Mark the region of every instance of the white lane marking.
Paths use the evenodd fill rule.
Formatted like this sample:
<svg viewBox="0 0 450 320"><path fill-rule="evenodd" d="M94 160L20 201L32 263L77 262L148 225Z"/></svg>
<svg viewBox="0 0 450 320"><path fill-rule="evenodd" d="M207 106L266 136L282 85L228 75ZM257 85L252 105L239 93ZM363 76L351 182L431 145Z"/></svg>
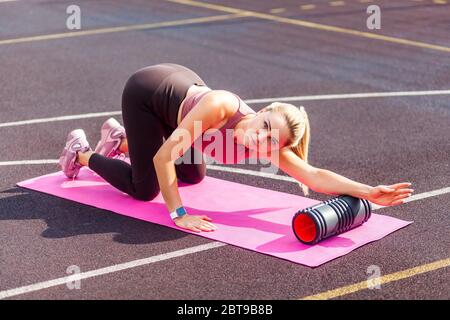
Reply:
<svg viewBox="0 0 450 320"><path fill-rule="evenodd" d="M289 176L284 176L275 174L256 171L238 168L221 166L211 165L207 165L207 169L241 174L267 178L284 181L292 182L297 183L297 180ZM450 193L450 187L445 187L443 188L434 190L413 195L405 199L405 203L436 196L448 193ZM373 210L377 210L386 207L372 203Z"/></svg>
<svg viewBox="0 0 450 320"><path fill-rule="evenodd" d="M370 98L387 97L419 96L444 95L450 95L450 90L432 90L430 91L412 91L390 92L383 92L361 93L335 94L319 95L303 96L281 97L270 98L258 99L245 100L244 102L249 103L267 103L275 101L283 102L292 101L309 101L320 100L343 99Z"/></svg>
<svg viewBox="0 0 450 320"><path fill-rule="evenodd" d="M43 164L51 164L55 163L58 164L58 160L50 159L44 159L40 160L28 160L8 161L4 161L0 162L0 166L9 166L20 165Z"/></svg>
<svg viewBox="0 0 450 320"><path fill-rule="evenodd" d="M20 1L18 0L0 0L0 3L11 2L16 1Z"/></svg>
<svg viewBox="0 0 450 320"><path fill-rule="evenodd" d="M296 183L298 181L293 178L289 176L284 176L271 173L262 172L258 171L243 169L239 168L222 166L216 165L207 165L207 169L215 170L220 171L235 173L246 175L250 175L260 177L269 178L283 181L294 182Z"/></svg>
<svg viewBox="0 0 450 320"><path fill-rule="evenodd" d="M207 169L213 170L233 173L253 176L267 178L277 180L298 183L295 179L289 176L280 175L258 171L238 168L226 166L214 165L207 165ZM404 198L405 202L410 202L440 195L450 193L450 187L445 187L443 188L434 190L413 195L406 199ZM10 161L6 161L0 162L0 166L24 165L35 164L58 164L58 160L50 159L44 159L42 160L30 160ZM372 203L373 211L385 207Z"/></svg>
<svg viewBox="0 0 450 320"><path fill-rule="evenodd" d="M55 279L17 288L0 291L0 299L3 299L48 288L65 284L69 282L95 277L129 269L175 258L216 248L226 246L226 243L216 242L213 242L205 244L191 247L146 258L110 266L77 274L72 274L68 276Z"/></svg>
<svg viewBox="0 0 450 320"><path fill-rule="evenodd" d="M430 191L421 193L419 194L413 195L406 199L404 200L407 202L415 201L423 199L440 195L448 193L450 193L450 187L445 187L447 188L443 188Z"/></svg>
<svg viewBox="0 0 450 320"><path fill-rule="evenodd" d="M355 93L319 95L303 96L277 97L273 98L253 99L244 100L244 102L248 104L257 103L269 103L277 101L282 102L305 101L340 99L372 98L389 97L418 96L450 95L450 90L432 90L430 91L414 91L392 92ZM100 117L107 116L120 115L122 111L112 111L106 112L92 113L73 115L34 119L19 121L0 123L0 127L7 127L50 122L72 120L78 119Z"/></svg>
<svg viewBox="0 0 450 320"><path fill-rule="evenodd" d="M11 122L4 123L0 123L0 127L5 127L25 125L32 124L41 123L45 123L59 121L74 120L76 119L91 118L109 116L116 115L120 115L122 111L115 111L111 112L104 112L92 113L73 115L44 118L32 119L28 120Z"/></svg>

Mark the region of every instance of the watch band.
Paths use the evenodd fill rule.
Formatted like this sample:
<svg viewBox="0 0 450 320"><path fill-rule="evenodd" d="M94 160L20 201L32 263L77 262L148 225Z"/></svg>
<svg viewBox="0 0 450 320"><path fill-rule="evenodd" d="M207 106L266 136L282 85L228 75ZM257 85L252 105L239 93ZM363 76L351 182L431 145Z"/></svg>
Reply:
<svg viewBox="0 0 450 320"><path fill-rule="evenodd" d="M178 208L174 211L170 213L170 218L171 216L172 220L176 218L180 217L186 214L187 214L187 213L184 207L182 206Z"/></svg>

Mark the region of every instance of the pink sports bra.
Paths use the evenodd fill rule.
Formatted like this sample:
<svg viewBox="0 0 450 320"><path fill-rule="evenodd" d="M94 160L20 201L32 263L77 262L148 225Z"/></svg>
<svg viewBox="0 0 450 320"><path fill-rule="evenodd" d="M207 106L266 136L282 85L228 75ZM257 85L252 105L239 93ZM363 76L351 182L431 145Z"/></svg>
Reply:
<svg viewBox="0 0 450 320"><path fill-rule="evenodd" d="M222 127L210 134L204 132L193 144L194 148L198 149L207 155L225 164L232 163L238 163L249 156L249 150L241 144L238 144L233 141L234 146L234 150L230 150L230 145L227 146L226 142L228 142L231 137L230 133L227 133L226 129L233 129L239 120L244 116L250 113L254 113L256 112L244 103L241 103L241 100L239 96L233 93L238 100L239 104L238 110L234 113ZM209 91L204 92L200 91L191 95L185 100L180 121L188 114L206 93L211 92ZM216 140L217 135L221 135L223 143L220 143L213 146L217 148L207 147ZM227 155L227 152L223 152L226 150L233 151L231 155ZM199 139L203 140L201 144L196 141ZM214 151L210 154L204 150ZM210 137L215 136L214 139ZM202 148L199 148L200 144Z"/></svg>
<svg viewBox="0 0 450 320"><path fill-rule="evenodd" d="M233 93L237 98L239 103L239 107L236 113L231 117L228 120L219 130L224 133L226 129L230 129L234 128L235 124L244 116L250 113L255 113L253 109L250 108L246 105L241 103L241 100L239 96ZM201 92L202 91L195 93L188 97L185 102L183 108L180 122L187 114L200 100L204 95L211 91Z"/></svg>

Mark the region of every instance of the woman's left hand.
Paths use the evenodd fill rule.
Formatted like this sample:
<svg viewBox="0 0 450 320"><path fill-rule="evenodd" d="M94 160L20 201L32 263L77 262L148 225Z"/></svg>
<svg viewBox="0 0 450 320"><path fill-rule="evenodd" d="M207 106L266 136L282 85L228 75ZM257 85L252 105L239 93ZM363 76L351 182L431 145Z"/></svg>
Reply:
<svg viewBox="0 0 450 320"><path fill-rule="evenodd" d="M405 203L405 199L411 196L411 195L414 190L407 188L412 184L407 182L390 185L381 185L373 187L371 191L366 199L373 203L383 206L390 206L399 205Z"/></svg>

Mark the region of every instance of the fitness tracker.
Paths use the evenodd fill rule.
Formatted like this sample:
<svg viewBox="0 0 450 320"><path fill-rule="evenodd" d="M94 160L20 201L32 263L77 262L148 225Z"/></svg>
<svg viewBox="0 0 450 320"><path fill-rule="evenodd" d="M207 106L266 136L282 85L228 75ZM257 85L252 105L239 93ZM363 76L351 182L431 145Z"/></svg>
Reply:
<svg viewBox="0 0 450 320"><path fill-rule="evenodd" d="M184 207L182 206L178 208L174 211L170 213L170 218L171 216L172 220L176 218L184 216L186 213L187 215L187 213Z"/></svg>

